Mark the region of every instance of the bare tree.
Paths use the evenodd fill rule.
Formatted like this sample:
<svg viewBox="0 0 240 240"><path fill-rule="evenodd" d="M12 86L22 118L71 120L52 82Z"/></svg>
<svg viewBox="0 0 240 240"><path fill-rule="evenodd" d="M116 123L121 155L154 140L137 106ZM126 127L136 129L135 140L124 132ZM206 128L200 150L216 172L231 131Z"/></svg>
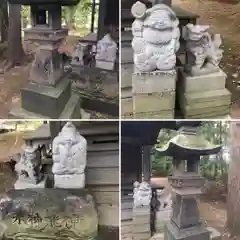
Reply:
<svg viewBox="0 0 240 240"><path fill-rule="evenodd" d="M12 65L19 65L21 62L24 55L22 44L21 29L21 5L13 4L9 4L9 20L8 39L8 58Z"/></svg>
<svg viewBox="0 0 240 240"><path fill-rule="evenodd" d="M235 236L240 235L240 176L239 172L240 166L240 157L239 159L240 153L240 122L233 121L232 120L230 130L231 128L231 160L229 168L228 177L228 189L227 210L227 225L229 230L231 234Z"/></svg>

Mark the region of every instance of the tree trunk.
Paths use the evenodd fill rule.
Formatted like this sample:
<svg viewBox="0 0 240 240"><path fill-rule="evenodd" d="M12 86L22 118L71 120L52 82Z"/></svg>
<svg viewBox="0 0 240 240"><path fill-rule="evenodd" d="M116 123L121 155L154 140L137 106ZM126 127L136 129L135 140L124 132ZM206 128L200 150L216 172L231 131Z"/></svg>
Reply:
<svg viewBox="0 0 240 240"><path fill-rule="evenodd" d="M17 65L21 63L24 54L22 46L21 27L21 5L11 4L9 4L9 20L8 39L8 59L11 61L13 65Z"/></svg>
<svg viewBox="0 0 240 240"><path fill-rule="evenodd" d="M240 153L240 122L233 121L230 123L231 145L231 160L228 173L228 187L227 208L227 225L229 230L231 234L235 236L240 235L240 176L239 172L240 166L240 161L239 157Z"/></svg>
<svg viewBox="0 0 240 240"><path fill-rule="evenodd" d="M7 1L4 1L1 5L1 17L0 21L1 27L0 25L1 29L1 42L3 42L7 41L8 33L8 6Z"/></svg>

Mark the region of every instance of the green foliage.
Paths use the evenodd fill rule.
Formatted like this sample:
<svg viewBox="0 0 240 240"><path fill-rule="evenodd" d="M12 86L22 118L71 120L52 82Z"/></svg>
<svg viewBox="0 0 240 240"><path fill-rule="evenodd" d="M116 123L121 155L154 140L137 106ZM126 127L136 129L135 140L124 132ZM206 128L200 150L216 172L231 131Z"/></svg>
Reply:
<svg viewBox="0 0 240 240"><path fill-rule="evenodd" d="M202 136L207 140L216 145L220 145L227 146L229 138L229 123L226 121L205 121L199 128L198 134ZM221 179L222 177L227 175L228 168L228 164L223 158L223 154L221 151L218 155L209 157L210 156L205 156L201 158L200 164L200 168L202 173L205 178L212 180ZM154 176L160 176L164 177L172 173L173 167L171 158L166 156L159 156L157 152L154 152L151 157L152 159L152 167ZM176 136L177 132L172 130L164 129L160 131L155 148L159 148L164 146L170 139Z"/></svg>
<svg viewBox="0 0 240 240"><path fill-rule="evenodd" d="M91 13L91 0L81 0L78 5L69 7L63 7L63 11L62 13L63 19L66 23L68 26L76 28L76 26L82 26L86 24L89 19L88 18L88 17Z"/></svg>

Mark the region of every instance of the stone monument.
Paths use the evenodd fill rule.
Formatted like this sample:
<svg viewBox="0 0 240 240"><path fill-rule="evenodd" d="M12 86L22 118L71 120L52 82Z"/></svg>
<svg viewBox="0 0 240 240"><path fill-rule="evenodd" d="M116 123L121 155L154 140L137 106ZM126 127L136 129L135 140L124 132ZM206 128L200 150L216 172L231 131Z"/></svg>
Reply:
<svg viewBox="0 0 240 240"><path fill-rule="evenodd" d="M58 51L59 44L68 35L68 30L61 27L61 6L68 5L74 5L78 3L78 0L57 0L8 0L12 4L22 4L30 6L31 12L32 28L25 30L25 39L39 44L39 47L37 48L34 60L30 70L29 78L29 82L27 86L21 90L21 103L14 105L10 113L11 117L24 118L40 118L45 119L49 118L58 119L65 119L80 118L80 98L77 94L73 94L71 90L71 82L64 73L64 69L62 56Z"/></svg>
<svg viewBox="0 0 240 240"><path fill-rule="evenodd" d="M151 187L148 182L144 182L140 183L136 182L134 184L134 192L133 199L134 197L133 212L133 219L132 228L133 240L137 240L141 239L142 240L146 240L150 239L151 235L150 222L150 204L152 196L152 192Z"/></svg>
<svg viewBox="0 0 240 240"><path fill-rule="evenodd" d="M171 8L164 4L156 4L151 8L147 9L145 5L141 2L137 2L131 7L132 15L136 18L132 25L132 33L133 35L132 46L134 54L134 71L132 80L133 102L133 109L135 118L174 118L175 100L175 89L177 73L176 72L176 53L180 46L179 40L180 36L180 31L178 27L179 21Z"/></svg>
<svg viewBox="0 0 240 240"><path fill-rule="evenodd" d="M186 42L186 67L180 71L180 76L178 88L180 107L185 118L219 118L230 114L231 108L231 93L225 88L226 80L226 75L219 66L222 57L223 51L220 47L222 44L221 36L219 34L211 35L208 31L210 26L187 24L183 29L183 37Z"/></svg>
<svg viewBox="0 0 240 240"><path fill-rule="evenodd" d="M54 188L63 188L67 189L71 188L76 189L80 189L85 187L85 171L86 163L87 143L85 138L78 133L75 126L71 122L67 122L64 126L61 131L58 135L53 141L52 149L53 159L53 164L52 171L54 175Z"/></svg>
<svg viewBox="0 0 240 240"><path fill-rule="evenodd" d="M169 178L169 182L172 187L172 206L173 208L170 222L166 223L164 238L165 240L182 239L197 239L210 240L210 232L201 220L197 204L196 197L201 194L201 189L204 183L204 179L200 174L200 156L215 154L219 152L222 146L215 146L197 134L197 126L196 122L179 122L178 124L179 128L177 136L173 137L163 148L157 150L160 154L174 157L174 174Z"/></svg>
<svg viewBox="0 0 240 240"><path fill-rule="evenodd" d="M46 179L41 172L41 154L39 149L38 146L34 146L30 144L28 146L27 143L23 146L23 152L21 155L20 161L15 165L15 171L17 172L18 178L14 186L15 189L38 188L44 188L45 186Z"/></svg>
<svg viewBox="0 0 240 240"><path fill-rule="evenodd" d="M45 189L10 190L6 194L0 198L0 236L4 237L0 239L32 239L36 240L47 239L52 240L75 239L95 240L98 234L98 218L93 199L87 192L83 190L73 193L71 191L63 189Z"/></svg>
<svg viewBox="0 0 240 240"><path fill-rule="evenodd" d="M170 219L172 211L172 200L171 193L170 193L166 190L164 189L162 193L159 196L158 194L158 199L160 203L160 206L156 214L155 226L156 232L163 232L164 230L165 225ZM166 191L166 193L164 192Z"/></svg>
<svg viewBox="0 0 240 240"><path fill-rule="evenodd" d="M99 68L107 70L114 70L115 68L116 59L117 49L117 45L113 40L110 34L106 34L102 39L98 41L97 46L97 53L95 58L96 60L96 67Z"/></svg>

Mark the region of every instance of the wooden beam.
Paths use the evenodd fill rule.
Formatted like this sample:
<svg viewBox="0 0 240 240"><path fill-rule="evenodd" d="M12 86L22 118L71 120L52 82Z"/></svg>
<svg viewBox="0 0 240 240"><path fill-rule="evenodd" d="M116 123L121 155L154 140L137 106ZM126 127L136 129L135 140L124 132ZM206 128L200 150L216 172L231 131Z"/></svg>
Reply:
<svg viewBox="0 0 240 240"><path fill-rule="evenodd" d="M104 35L105 29L105 25L106 9L106 0L100 0L99 7L98 25L97 38L97 40L100 40Z"/></svg>
<svg viewBox="0 0 240 240"><path fill-rule="evenodd" d="M151 151L152 146L144 146L143 148L142 163L143 173L143 177L144 181L145 181L149 182L151 177L151 164L150 160L151 161L150 157Z"/></svg>
<svg viewBox="0 0 240 240"><path fill-rule="evenodd" d="M93 0L92 3L92 11L91 15L92 13L91 18L91 32L94 32L95 19L96 7L96 0Z"/></svg>

